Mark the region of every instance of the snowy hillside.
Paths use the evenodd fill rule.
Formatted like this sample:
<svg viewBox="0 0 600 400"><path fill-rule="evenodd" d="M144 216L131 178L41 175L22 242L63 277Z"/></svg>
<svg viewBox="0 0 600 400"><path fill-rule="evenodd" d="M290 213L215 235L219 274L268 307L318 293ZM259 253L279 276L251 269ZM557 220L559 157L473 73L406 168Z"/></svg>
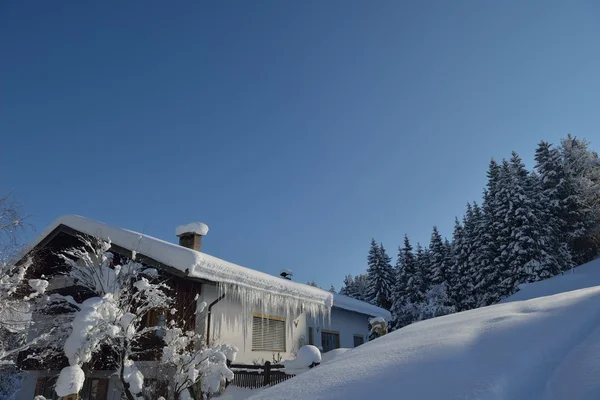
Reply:
<svg viewBox="0 0 600 400"><path fill-rule="evenodd" d="M576 269L573 274L567 274L528 286L504 303L416 323L345 353L328 363L258 394L251 399L312 399L362 399L376 397L428 400L451 399L504 399L509 400L600 399L600 285L600 264L599 260Z"/></svg>

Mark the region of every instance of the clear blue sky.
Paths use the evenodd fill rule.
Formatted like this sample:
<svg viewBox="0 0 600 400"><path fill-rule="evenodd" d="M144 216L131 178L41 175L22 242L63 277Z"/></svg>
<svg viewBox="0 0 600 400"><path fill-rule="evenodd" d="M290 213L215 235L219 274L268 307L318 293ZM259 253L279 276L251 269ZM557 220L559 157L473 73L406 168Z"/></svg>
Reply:
<svg viewBox="0 0 600 400"><path fill-rule="evenodd" d="M295 270L295 280L339 287L345 274L364 272L370 237L383 242L393 256L405 232L416 241L427 242L434 223L450 237L455 215L462 215L466 201L480 199L489 158L508 156L513 149L521 153L530 167L535 144L543 139L555 142L569 132L587 138L600 150L600 4L596 1L249 1L175 2L153 1L5 1L0 2L0 130L2 149L0 160L0 192L13 190L39 232L58 215L75 213L173 241L175 226L198 219L212 228L202 247L208 253L276 275L282 267Z"/></svg>

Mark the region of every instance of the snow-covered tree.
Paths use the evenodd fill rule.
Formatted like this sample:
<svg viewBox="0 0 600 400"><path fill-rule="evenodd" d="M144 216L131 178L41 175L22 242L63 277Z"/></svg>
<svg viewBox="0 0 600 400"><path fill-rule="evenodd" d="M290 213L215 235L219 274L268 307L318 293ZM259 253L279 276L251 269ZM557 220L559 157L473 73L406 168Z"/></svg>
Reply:
<svg viewBox="0 0 600 400"><path fill-rule="evenodd" d="M600 162L596 153L588 149L589 144L586 140L582 140L569 135L561 141L560 152L561 153L565 180L562 185L569 195L565 200L564 207L566 225L565 230L568 235L569 247L573 255L576 264L581 264L589 261L597 256L600 245Z"/></svg>
<svg viewBox="0 0 600 400"><path fill-rule="evenodd" d="M436 226L434 225L429 247L430 253L430 267L431 285L448 284L448 269L446 253L447 255L447 250Z"/></svg>
<svg viewBox="0 0 600 400"><path fill-rule="evenodd" d="M64 353L70 365L62 370L57 381L56 392L58 396L65 396L79 392L82 388L85 377L82 367L104 348L112 349L108 362L112 361L118 369L118 376L127 399L132 400L141 395L144 377L133 360L142 350L138 345L143 338L156 332L159 327L143 327L143 317L153 310L168 310L171 303L167 285L159 281L157 270L148 268L134 260L128 260L121 264L113 263L114 257L109 251L111 244L101 241L92 241L82 238L85 247L65 251L61 256L69 268L68 275L81 287L86 289L90 297L80 304L71 298L63 298L77 309L73 318L71 332L64 344Z"/></svg>
<svg viewBox="0 0 600 400"><path fill-rule="evenodd" d="M410 305L419 303L425 300L425 295L423 291L423 282L422 271L418 269L412 246L407 235L405 235L403 246L399 248L398 256L396 266L396 281L393 291L393 303L391 309L393 316L392 329L397 329L413 322L413 314Z"/></svg>
<svg viewBox="0 0 600 400"><path fill-rule="evenodd" d="M456 312L455 307L447 305L451 302L448 295L446 284L442 282L442 284L433 285L426 293L426 297L424 302L419 304L417 308L419 314L417 320L424 320L449 314Z"/></svg>
<svg viewBox="0 0 600 400"><path fill-rule="evenodd" d="M12 264L6 264L0 265L0 365L13 364L12 358L32 345L47 340L50 336L50 330L28 341L25 340L25 333L31 326L33 322L29 316L36 308L43 307L38 301L48 287L48 281L44 279L27 279L27 274L32 265L32 260L28 259L18 265Z"/></svg>
<svg viewBox="0 0 600 400"><path fill-rule="evenodd" d="M349 273L344 279L342 288L341 288L339 293L343 295L355 298L359 297L358 296L356 292L356 288L353 276Z"/></svg>
<svg viewBox="0 0 600 400"><path fill-rule="evenodd" d="M508 271L501 256L502 248L506 246L506 232L503 225L506 212L499 193L504 182L501 182L501 167L493 158L489 164L487 173L488 181L483 197L482 216L472 223L474 233L470 241L474 253L473 261L469 263L474 270L475 295L477 299L477 306L485 306L493 304L500 300L506 294L507 290L502 290L501 285L507 277Z"/></svg>
<svg viewBox="0 0 600 400"><path fill-rule="evenodd" d="M354 277L354 291L356 294L356 298L362 301L367 301L368 287L368 278L367 274L360 274Z"/></svg>
<svg viewBox="0 0 600 400"><path fill-rule="evenodd" d="M463 224L456 218L453 236L453 266L451 276L452 277L450 293L452 297L452 301L458 311L469 309L474 307L475 303L473 279L473 270L470 259L472 251L470 237L472 233L473 215L471 206L468 202L466 214L463 219Z"/></svg>
<svg viewBox="0 0 600 400"><path fill-rule="evenodd" d="M368 281L367 298L369 302L383 308L388 309L391 307L392 299L392 290L394 283L394 272L391 263L391 259L387 254L382 244L378 245L373 238L368 257L368 268L367 273Z"/></svg>
<svg viewBox="0 0 600 400"><path fill-rule="evenodd" d="M431 254L428 248L424 248L418 243L417 243L415 255L415 261L417 270L418 269L422 282L421 291L423 294L427 292L431 286L431 281L432 277L431 270L432 272L431 263Z"/></svg>
<svg viewBox="0 0 600 400"><path fill-rule="evenodd" d="M334 284L331 284L329 290L329 292L333 293L337 293L334 286L332 285Z"/></svg>

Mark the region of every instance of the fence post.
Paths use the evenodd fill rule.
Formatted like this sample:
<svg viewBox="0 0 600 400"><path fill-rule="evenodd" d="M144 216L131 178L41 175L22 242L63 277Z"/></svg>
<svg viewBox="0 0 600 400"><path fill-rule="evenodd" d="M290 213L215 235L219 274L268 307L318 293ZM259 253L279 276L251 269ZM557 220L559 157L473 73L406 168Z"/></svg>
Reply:
<svg viewBox="0 0 600 400"><path fill-rule="evenodd" d="M264 367L264 381L263 386L269 386L271 382L271 375L270 377L271 369L271 363L268 361L266 361Z"/></svg>

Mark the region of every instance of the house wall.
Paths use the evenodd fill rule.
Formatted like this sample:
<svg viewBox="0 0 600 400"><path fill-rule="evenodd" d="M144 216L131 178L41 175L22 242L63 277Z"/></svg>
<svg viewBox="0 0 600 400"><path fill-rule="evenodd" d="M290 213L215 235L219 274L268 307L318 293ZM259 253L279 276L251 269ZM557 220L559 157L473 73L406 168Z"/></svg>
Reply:
<svg viewBox="0 0 600 400"><path fill-rule="evenodd" d="M248 363L269 361L273 362L273 357L278 355L272 352L260 351L252 351L252 312L244 315L241 304L223 299L212 308L210 340L212 342L234 345L239 349L235 363ZM286 352L280 354L282 360L294 358L294 354L301 345L308 343L306 317L303 313L291 319L286 319ZM199 302L205 301L207 305L218 298L217 287L203 283ZM197 331L206 333L206 318L198 317L197 322ZM286 318L284 314L275 314L275 316ZM258 308L255 313L261 313Z"/></svg>
<svg viewBox="0 0 600 400"><path fill-rule="evenodd" d="M322 344L321 339L322 329L339 333L340 337L340 348L354 348L354 335L359 335L363 336L365 344L367 342L369 333L368 322L369 316L362 314L337 308L333 308L331 312L331 320L319 318L315 319L309 318L308 325L314 328L314 332L315 346L321 348Z"/></svg>

